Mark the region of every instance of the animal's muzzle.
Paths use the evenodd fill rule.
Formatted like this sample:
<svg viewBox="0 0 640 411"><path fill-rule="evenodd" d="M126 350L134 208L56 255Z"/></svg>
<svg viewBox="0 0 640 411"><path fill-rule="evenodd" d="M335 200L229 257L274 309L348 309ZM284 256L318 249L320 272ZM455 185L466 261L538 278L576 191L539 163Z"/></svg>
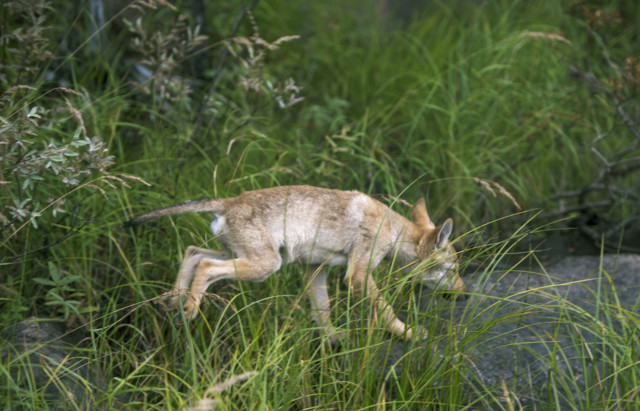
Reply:
<svg viewBox="0 0 640 411"><path fill-rule="evenodd" d="M464 300L468 298L467 292L467 288L465 284L461 278L456 274L452 284L448 291L443 294L445 298L460 301Z"/></svg>

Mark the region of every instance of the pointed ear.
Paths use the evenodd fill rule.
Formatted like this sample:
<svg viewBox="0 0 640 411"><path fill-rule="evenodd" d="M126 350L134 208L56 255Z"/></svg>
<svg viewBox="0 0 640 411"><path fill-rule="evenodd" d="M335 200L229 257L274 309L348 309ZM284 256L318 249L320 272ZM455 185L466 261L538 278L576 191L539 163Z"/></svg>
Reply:
<svg viewBox="0 0 640 411"><path fill-rule="evenodd" d="M452 232L452 227L453 223L451 218L449 218L439 227L439 231L437 236L436 245L436 249L439 249L445 247Z"/></svg>
<svg viewBox="0 0 640 411"><path fill-rule="evenodd" d="M426 205L424 198L420 198L413 207L412 212L412 218L415 223L420 226L424 228L431 228L429 229L435 228L435 226L429 217L427 212Z"/></svg>

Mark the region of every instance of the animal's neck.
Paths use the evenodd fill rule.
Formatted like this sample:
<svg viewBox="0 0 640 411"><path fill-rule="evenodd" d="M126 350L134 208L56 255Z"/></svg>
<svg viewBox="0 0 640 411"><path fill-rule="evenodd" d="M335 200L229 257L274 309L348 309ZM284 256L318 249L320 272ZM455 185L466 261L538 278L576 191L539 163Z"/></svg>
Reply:
<svg viewBox="0 0 640 411"><path fill-rule="evenodd" d="M415 250L416 250L416 245L420 238L421 232L417 225L403 216L391 210L388 217L389 219L392 235L394 239L394 246L392 251L393 255L401 266L407 265L415 261L417 257Z"/></svg>

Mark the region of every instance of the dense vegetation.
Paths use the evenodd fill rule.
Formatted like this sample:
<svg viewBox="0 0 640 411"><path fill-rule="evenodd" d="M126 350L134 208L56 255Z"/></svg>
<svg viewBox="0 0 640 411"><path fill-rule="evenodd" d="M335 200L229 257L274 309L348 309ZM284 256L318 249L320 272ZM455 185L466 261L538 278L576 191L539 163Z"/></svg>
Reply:
<svg viewBox="0 0 640 411"><path fill-rule="evenodd" d="M407 351L445 350L427 366L412 368L409 354L401 377L367 365L367 359L380 357L390 336L380 331L365 332L366 311L348 300L337 270L332 287L339 309L333 315L352 335L351 344L327 352L310 320L297 266L287 267L264 284L225 284L217 285L202 318L188 325L175 325L156 305L156 297L169 289L186 245L216 246L205 215L167 219L138 231L122 229L122 222L139 213L189 199L235 195L250 189L290 184L306 184L368 192L406 216L409 204L425 194L432 219L453 218L467 273L488 265L487 276L511 250L526 250L547 228L577 227L612 250L625 250L625 233L637 231L640 223L639 170L640 9L633 0L608 2L508 1L433 1L407 8L382 1L314 2L193 2L133 1L52 2L4 1L0 13L0 320L6 326L32 315L58 318L86 330L92 339L86 356L113 379L89 401L103 407L123 401L144 408L172 409L192 406L204 398L218 398L220 407L243 409L419 407L476 408L498 403L492 387L458 390L473 362L458 361L460 337L468 348L478 336L464 336L464 326L448 314L446 303L433 303L447 326L433 325L429 346L412 345ZM631 316L624 341L606 340L628 367L610 367L596 384L603 390L572 403L578 408L638 408L637 375L638 322ZM0 364L3 409L20 402L37 409L43 403L37 392L26 396L9 376L12 363ZM247 372L247 380L222 393L210 387ZM412 297L390 280L387 292L402 306ZM429 313L416 313L413 321L432 323ZM96 14L95 4L107 6Z"/></svg>

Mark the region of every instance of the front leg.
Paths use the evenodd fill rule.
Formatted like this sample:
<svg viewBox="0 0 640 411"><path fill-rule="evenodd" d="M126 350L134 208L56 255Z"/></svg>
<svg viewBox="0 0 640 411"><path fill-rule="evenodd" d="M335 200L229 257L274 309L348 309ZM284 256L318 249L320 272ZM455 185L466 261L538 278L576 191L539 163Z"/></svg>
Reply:
<svg viewBox="0 0 640 411"><path fill-rule="evenodd" d="M379 320L384 328L394 334L410 340L414 334L411 329L407 329L405 323L398 319L391 306L379 290L373 278L368 272L370 266L374 267L367 258L359 262L354 259L351 265L344 280L356 296L362 297L369 296L373 300L374 318Z"/></svg>
<svg viewBox="0 0 640 411"><path fill-rule="evenodd" d="M331 345L336 345L341 338L341 334L334 328L330 318L330 300L328 294L328 290L326 276L326 272L324 267L311 266L306 269L309 280L308 296L311 304L311 315L316 324L328 338Z"/></svg>

